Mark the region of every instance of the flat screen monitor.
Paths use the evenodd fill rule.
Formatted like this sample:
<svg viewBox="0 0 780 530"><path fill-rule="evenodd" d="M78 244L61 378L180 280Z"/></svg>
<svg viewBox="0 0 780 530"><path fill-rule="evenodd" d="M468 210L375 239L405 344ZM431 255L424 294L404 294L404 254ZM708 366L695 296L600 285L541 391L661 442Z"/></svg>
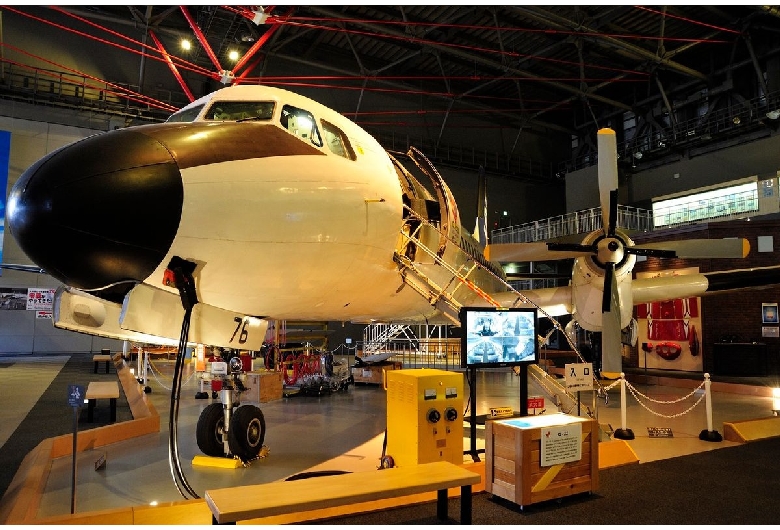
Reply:
<svg viewBox="0 0 780 530"><path fill-rule="evenodd" d="M505 367L538 362L539 349L537 337L537 310L533 308L516 308L504 309L463 307L460 313L460 317L462 333L461 362L462 367Z"/></svg>

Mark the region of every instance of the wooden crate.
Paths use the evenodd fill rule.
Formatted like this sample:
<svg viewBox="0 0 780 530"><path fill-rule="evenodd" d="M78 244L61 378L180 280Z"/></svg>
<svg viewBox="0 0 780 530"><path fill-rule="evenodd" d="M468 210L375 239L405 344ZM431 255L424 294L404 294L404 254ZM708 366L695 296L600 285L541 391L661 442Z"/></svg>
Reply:
<svg viewBox="0 0 780 530"><path fill-rule="evenodd" d="M263 371L254 371L246 373L246 380L245 385L249 389L241 395L242 401L262 403L280 399L282 398L283 380L282 372L262 370Z"/></svg>
<svg viewBox="0 0 780 530"><path fill-rule="evenodd" d="M388 363L374 364L361 367L353 367L351 372L355 383L378 384L384 384L384 370L398 370L402 368L402 363L398 362L386 362Z"/></svg>
<svg viewBox="0 0 780 530"><path fill-rule="evenodd" d="M485 491L523 506L579 493L592 492L598 488L598 423L594 420L561 414L552 414L486 422L486 435ZM576 423L581 427L580 448L580 457L577 461L556 462L573 454L571 444L556 446L554 442L546 442L548 454L542 455L542 436L556 436L568 431L569 426L577 428ZM542 466L543 456L554 461L551 465Z"/></svg>

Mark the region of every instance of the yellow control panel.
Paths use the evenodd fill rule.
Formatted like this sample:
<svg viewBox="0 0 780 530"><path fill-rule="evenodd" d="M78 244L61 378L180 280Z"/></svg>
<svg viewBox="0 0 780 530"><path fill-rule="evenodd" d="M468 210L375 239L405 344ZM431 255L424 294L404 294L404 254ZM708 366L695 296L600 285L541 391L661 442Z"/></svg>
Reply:
<svg viewBox="0 0 780 530"><path fill-rule="evenodd" d="M407 466L439 461L446 461L460 465L463 461L463 402L464 374L435 369L422 368L387 371L387 438L386 455L392 457L395 466Z"/></svg>

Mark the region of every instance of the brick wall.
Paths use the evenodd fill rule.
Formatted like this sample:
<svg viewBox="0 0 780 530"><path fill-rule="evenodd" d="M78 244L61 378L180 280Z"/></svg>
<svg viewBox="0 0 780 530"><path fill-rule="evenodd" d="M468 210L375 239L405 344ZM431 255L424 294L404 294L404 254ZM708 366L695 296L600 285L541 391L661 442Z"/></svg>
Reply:
<svg viewBox="0 0 780 530"><path fill-rule="evenodd" d="M780 220L754 220L748 221L730 221L698 225L631 236L638 247L642 242L692 239L696 238L713 239L735 237L746 238L750 244L750 251L746 259L666 259L650 258L635 265L634 272L666 270L698 266L700 272L710 272L734 269L745 269L780 265ZM753 342L766 343L770 373L778 373L780 352L780 337L762 337L762 303L769 302L780 303L780 285L767 288L730 292L702 296L701 301L702 328L699 336L705 373L713 371L713 344L732 338L737 342ZM757 239L759 235L775 235L773 252L758 253ZM632 366L639 366L639 347L633 349L630 360ZM780 284L780 270L776 276Z"/></svg>

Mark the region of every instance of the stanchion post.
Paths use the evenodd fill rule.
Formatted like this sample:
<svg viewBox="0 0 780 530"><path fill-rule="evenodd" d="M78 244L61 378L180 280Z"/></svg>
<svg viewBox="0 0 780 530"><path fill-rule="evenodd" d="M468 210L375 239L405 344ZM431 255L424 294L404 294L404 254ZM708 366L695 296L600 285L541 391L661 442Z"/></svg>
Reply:
<svg viewBox="0 0 780 530"><path fill-rule="evenodd" d="M705 382L704 380L705 394L705 404L707 419L707 429L700 432L699 439L705 441L718 442L722 441L722 436L717 431L713 430L712 413L711 384L709 372L704 374Z"/></svg>
<svg viewBox="0 0 780 530"><path fill-rule="evenodd" d="M634 434L632 430L627 428L627 407L625 374L621 372L620 376L621 390L621 428L614 431L613 435L615 438L625 440L630 440L634 439Z"/></svg>

